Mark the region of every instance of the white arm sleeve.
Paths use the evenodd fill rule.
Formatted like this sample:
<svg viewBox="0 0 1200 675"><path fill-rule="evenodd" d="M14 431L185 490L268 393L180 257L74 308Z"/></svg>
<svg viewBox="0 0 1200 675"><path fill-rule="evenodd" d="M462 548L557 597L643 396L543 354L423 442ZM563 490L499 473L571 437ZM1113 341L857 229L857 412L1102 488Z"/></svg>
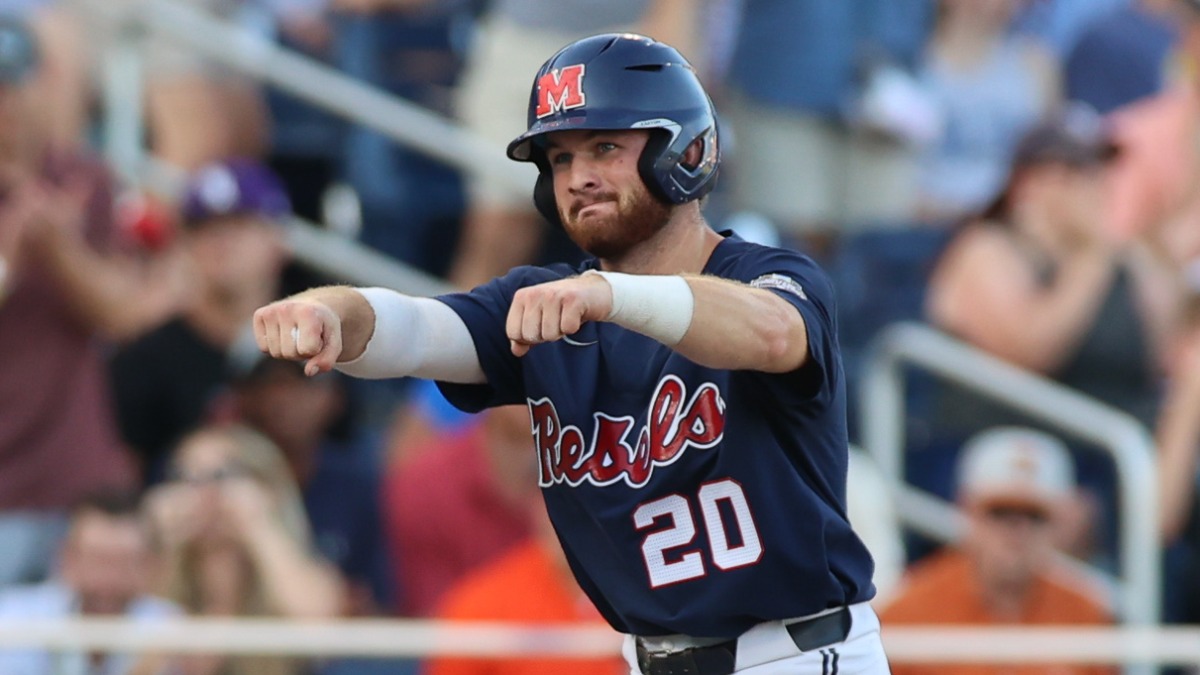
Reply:
<svg viewBox="0 0 1200 675"><path fill-rule="evenodd" d="M370 304L375 314L374 332L363 353L352 361L337 364L338 370L352 376L375 379L408 376L466 384L481 384L487 382L472 337L464 321L449 306L435 299L410 297L382 287L357 289Z"/></svg>

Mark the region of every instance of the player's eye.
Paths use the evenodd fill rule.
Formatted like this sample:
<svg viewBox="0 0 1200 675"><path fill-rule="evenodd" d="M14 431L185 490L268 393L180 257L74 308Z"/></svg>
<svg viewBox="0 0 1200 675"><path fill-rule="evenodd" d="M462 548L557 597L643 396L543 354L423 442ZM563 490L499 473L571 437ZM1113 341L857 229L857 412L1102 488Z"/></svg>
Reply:
<svg viewBox="0 0 1200 675"><path fill-rule="evenodd" d="M611 142L602 141L602 142L597 143L596 148L598 154L602 154L616 150L618 146Z"/></svg>
<svg viewBox="0 0 1200 675"><path fill-rule="evenodd" d="M561 152L557 153L550 154L549 160L552 166L557 167L569 165L571 158L571 154L566 152Z"/></svg>

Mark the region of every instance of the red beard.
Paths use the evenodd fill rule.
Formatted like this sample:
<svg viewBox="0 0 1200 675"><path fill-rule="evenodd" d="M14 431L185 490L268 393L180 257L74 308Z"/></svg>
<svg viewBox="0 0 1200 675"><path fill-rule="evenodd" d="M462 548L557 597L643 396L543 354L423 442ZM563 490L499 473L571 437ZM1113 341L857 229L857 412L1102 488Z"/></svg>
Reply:
<svg viewBox="0 0 1200 675"><path fill-rule="evenodd" d="M591 198L573 201L567 209L559 208L561 218L568 234L577 245L590 254L603 259L619 259L637 245L648 240L660 231L668 222L673 207L654 197L644 186L639 186L634 192L622 194L608 193ZM616 213L606 213L602 215L590 215L583 219L579 219L579 212L588 205L605 201L617 203Z"/></svg>

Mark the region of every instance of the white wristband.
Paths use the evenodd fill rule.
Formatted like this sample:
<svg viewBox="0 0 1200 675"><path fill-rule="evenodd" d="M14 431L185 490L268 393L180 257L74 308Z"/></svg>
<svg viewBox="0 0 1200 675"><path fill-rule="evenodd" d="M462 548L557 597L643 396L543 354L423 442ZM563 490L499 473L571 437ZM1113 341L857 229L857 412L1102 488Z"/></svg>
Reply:
<svg viewBox="0 0 1200 675"><path fill-rule="evenodd" d="M691 325L695 302L692 290L686 279L675 275L638 275L590 270L584 274L593 274L603 277L612 288L613 306L607 320L652 338L668 346L674 346L682 340Z"/></svg>
<svg viewBox="0 0 1200 675"><path fill-rule="evenodd" d="M373 309L375 316L375 329L363 353L352 361L337 363L337 369L352 376L373 379L409 376L463 383L482 383L486 381L471 334L465 323L453 309L438 300L406 296L390 289L378 288L357 288Z"/></svg>

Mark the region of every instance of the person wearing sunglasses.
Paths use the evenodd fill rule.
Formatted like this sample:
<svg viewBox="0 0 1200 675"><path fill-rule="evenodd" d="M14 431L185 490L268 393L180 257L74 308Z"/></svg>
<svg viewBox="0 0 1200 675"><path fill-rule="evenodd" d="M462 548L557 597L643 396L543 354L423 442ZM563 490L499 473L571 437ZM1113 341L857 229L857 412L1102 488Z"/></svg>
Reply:
<svg viewBox="0 0 1200 675"><path fill-rule="evenodd" d="M164 550L163 594L194 615L311 619L332 618L342 613L345 584L333 566L314 553L311 530L297 486L278 447L262 434L240 425L202 427L183 438L173 454L166 483L151 490L147 498L149 512ZM299 675L308 671L302 662L281 657L192 655L171 660L180 675Z"/></svg>
<svg viewBox="0 0 1200 675"><path fill-rule="evenodd" d="M883 625L940 624L985 626L1006 625L1090 625L1111 623L1112 615L1099 593L1060 569L1054 555L1057 530L1075 495L1074 465L1068 450L1060 440L1042 432L1020 427L993 427L971 437L963 447L958 466L958 500L967 524L961 540L915 564L895 596L882 610ZM965 664L920 664L898 663L892 665L893 675L933 675L943 673L978 675L998 673L1008 666ZM1022 674L1056 673L1078 675L1096 675L1115 671L1095 665L1031 664Z"/></svg>

